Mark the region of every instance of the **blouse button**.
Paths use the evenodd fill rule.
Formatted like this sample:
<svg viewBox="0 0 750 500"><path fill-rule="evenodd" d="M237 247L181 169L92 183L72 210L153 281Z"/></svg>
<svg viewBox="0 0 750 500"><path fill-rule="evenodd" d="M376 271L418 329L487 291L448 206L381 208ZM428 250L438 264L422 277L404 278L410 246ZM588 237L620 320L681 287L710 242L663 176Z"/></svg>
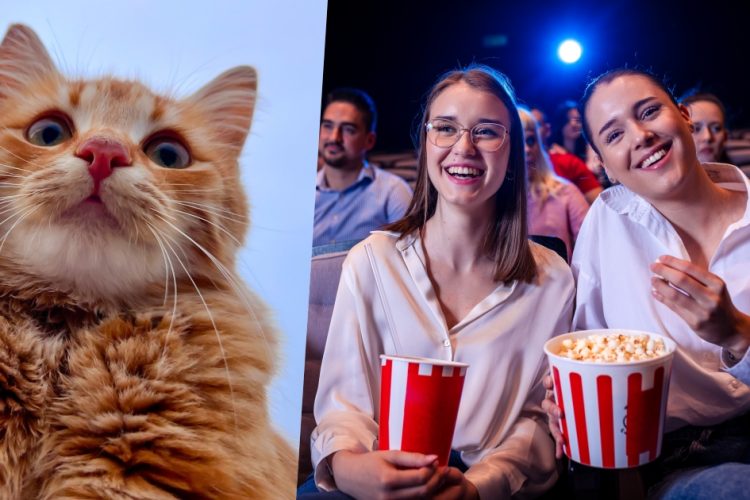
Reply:
<svg viewBox="0 0 750 500"><path fill-rule="evenodd" d="M445 339L443 342L443 346L448 347L452 346L451 345L451 343L449 339Z"/></svg>

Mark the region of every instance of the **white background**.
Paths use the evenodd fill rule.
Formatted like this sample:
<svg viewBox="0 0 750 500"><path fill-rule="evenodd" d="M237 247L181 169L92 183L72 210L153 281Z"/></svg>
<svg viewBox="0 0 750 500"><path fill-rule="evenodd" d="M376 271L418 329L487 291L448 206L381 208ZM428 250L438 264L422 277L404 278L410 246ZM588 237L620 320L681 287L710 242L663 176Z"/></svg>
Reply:
<svg viewBox="0 0 750 500"><path fill-rule="evenodd" d="M137 78L157 91L175 91L178 97L188 95L227 69L239 65L253 65L259 73L258 98L250 136L240 157L243 184L249 193L252 214L250 234L238 262L241 273L252 288L264 298L274 312L283 340L283 357L280 372L271 389L271 413L276 426L295 448L298 444L314 198L315 177L322 80L326 0L299 0L282 2L235 0L204 2L129 0L125 1L37 0L4 5L0 17L2 35L11 23L22 22L35 30L64 75L86 77L109 74L124 78Z"/></svg>

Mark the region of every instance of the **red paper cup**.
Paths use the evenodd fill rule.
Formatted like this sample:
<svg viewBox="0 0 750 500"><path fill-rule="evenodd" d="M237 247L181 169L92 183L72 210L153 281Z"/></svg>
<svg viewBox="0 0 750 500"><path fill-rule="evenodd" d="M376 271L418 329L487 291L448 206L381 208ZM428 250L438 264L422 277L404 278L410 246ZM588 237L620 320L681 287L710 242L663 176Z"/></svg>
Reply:
<svg viewBox="0 0 750 500"><path fill-rule="evenodd" d="M629 330L587 330L562 335L549 340L544 348L548 357L555 388L555 400L564 413L560 425L564 440L564 452L571 459L584 465L611 469L635 467L652 461L660 456L672 360L676 346L671 339L651 333ZM663 356L648 360L612 363L574 360L557 355L564 339L577 339L594 334L608 335L613 333L634 336L645 334L663 341L667 351Z"/></svg>
<svg viewBox="0 0 750 500"><path fill-rule="evenodd" d="M379 450L398 450L438 455L439 465L447 465L465 376L468 365L464 363L423 358L381 355L381 389L379 431Z"/></svg>

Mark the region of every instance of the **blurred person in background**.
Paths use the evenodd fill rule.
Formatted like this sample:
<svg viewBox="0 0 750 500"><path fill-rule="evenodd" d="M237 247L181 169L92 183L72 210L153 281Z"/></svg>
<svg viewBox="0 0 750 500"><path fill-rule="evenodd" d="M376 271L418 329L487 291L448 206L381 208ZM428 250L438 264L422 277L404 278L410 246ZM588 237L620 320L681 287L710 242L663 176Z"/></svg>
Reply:
<svg viewBox="0 0 750 500"><path fill-rule="evenodd" d="M731 163L724 148L728 135L726 124L726 111L722 102L715 94L693 91L681 98L680 102L687 107L693 125L692 134L694 139L699 160L703 163L712 162Z"/></svg>
<svg viewBox="0 0 750 500"><path fill-rule="evenodd" d="M589 207L588 203L578 188L568 181L557 176L553 171L549 157L542 144L542 135L537 122L531 112L523 108L518 109L524 129L525 150L528 182L527 186L528 194L527 198L529 219L529 234L536 235L554 236L559 238L565 243L568 259L572 256L574 243Z"/></svg>

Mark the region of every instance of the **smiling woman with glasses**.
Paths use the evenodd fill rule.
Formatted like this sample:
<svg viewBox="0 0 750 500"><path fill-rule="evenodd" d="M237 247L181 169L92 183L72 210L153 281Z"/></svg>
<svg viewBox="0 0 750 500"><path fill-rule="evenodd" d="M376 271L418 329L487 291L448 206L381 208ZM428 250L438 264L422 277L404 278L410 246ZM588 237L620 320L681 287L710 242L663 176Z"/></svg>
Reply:
<svg viewBox="0 0 750 500"><path fill-rule="evenodd" d="M556 254L527 240L523 132L511 86L505 76L483 65L446 73L430 90L418 130L418 173L415 196L403 219L372 235L350 251L343 269L322 364L315 414L317 423L311 442L317 487L356 497L431 498L509 498L513 495L538 495L556 482L553 442L541 420L543 344L549 337L569 330L574 292L570 270ZM392 450L378 450L380 354L424 357L469 363L454 435L449 466L438 466L436 456Z"/></svg>

